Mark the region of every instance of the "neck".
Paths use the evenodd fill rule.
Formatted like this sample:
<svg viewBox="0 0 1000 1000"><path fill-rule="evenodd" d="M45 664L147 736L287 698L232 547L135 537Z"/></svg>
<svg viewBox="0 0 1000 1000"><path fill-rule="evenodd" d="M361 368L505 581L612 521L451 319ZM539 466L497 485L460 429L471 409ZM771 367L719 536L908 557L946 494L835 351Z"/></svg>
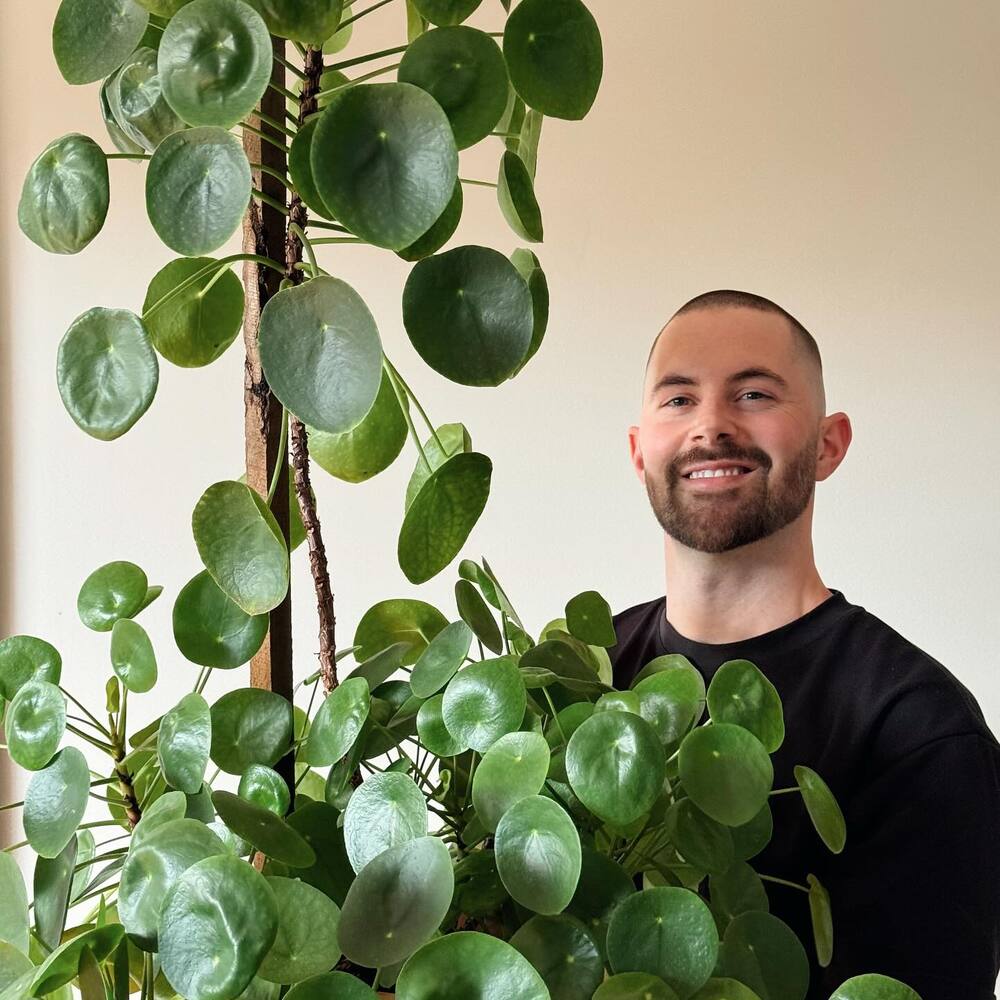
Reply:
<svg viewBox="0 0 1000 1000"><path fill-rule="evenodd" d="M801 526L794 523L765 539L725 553L705 553L682 546L669 536L665 536L666 617L677 632L694 641L716 644L741 641L773 630L800 618L832 595L823 583L815 566L811 540L807 531L803 539Z"/></svg>

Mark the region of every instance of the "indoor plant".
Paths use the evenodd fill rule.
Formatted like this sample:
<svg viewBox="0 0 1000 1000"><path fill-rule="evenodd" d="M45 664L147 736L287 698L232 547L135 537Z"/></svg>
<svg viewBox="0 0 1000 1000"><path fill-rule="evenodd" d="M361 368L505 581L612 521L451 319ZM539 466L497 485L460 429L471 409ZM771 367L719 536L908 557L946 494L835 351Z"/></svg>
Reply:
<svg viewBox="0 0 1000 1000"><path fill-rule="evenodd" d="M387 0L345 18L339 0L63 0L52 31L55 57L68 83L97 83L115 155L77 133L54 141L30 168L18 212L24 234L50 252L78 253L98 234L108 207L108 158L147 160L148 217L161 239L180 256L152 278L142 312L97 308L74 320L58 348L59 389L69 414L88 435L112 441L135 425L155 397L159 356L188 368L213 362L244 327L247 355L247 478L209 485L191 516L203 567L174 599L174 642L201 670L193 690L152 725L130 734L127 697L154 687L157 657L137 615L160 594L139 566L118 560L98 568L81 586L77 610L85 626L110 633L111 678L100 686L107 722L60 688L60 654L40 638L13 635L0 644L0 683L10 757L32 773L22 805L26 842L35 852L33 918L11 853L1 855L0 957L5 1000L52 994L74 982L87 997L163 994L210 1000L247 996L371 997L367 977L405 997L744 996L772 985L767 968L749 975L741 960L758 935L778 937L794 963L802 948L758 908L729 914L693 892L705 876L752 878L745 863L765 842L770 762L784 726L776 693L752 663L733 660L706 691L696 670L677 656L653 661L630 692L613 691L606 648L615 639L606 602L588 590L533 639L486 562L460 562L456 621L417 599L383 600L361 618L351 647L336 651L328 571L310 481L310 458L347 482L367 479L393 462L409 434L418 451L399 537L399 565L414 584L428 580L454 561L487 500L491 467L460 423L434 427L383 349L371 315L355 291L320 268L314 248L324 242L368 242L416 262L403 293L404 324L419 355L438 372L465 385L496 386L518 372L539 347L548 313L544 275L534 254L469 246L442 252L462 213L457 151L493 136L502 141L496 185L500 210L521 239L537 243L543 232L532 181L543 115L579 120L591 107L601 78L600 34L580 0L522 0L505 19L502 49L487 33L462 25L479 0L407 0L407 45L338 61L324 73L323 54L340 50L354 21ZM319 609L321 669L293 686L287 627L288 551L307 538ZM819 833L834 850L843 842L843 817L819 776L801 767L796 776ZM210 706L201 693L211 670L239 668L252 658L252 687L230 690ZM913 995L879 977L844 986L843 998ZM811 883L819 951L830 947L825 893ZM400 63L349 80L339 71L399 52ZM67 733L109 757L107 770L94 773ZM245 253L208 259L243 222ZM205 780L209 762L240 781L236 794ZM641 932L650 922L676 929L666 950ZM112 818L83 822L89 798L104 797ZM127 834L96 844L92 831L116 824ZM295 688L324 700L292 710ZM411 400L431 434L422 442L409 411ZM338 678L337 661L350 654L358 665ZM398 68L398 83L365 82ZM654 884L636 893L639 871Z"/></svg>

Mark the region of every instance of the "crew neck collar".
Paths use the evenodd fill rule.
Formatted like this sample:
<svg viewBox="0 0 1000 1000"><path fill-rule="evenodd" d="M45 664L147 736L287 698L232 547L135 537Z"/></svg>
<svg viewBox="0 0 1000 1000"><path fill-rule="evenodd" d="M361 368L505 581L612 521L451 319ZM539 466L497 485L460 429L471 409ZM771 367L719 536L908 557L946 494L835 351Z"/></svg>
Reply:
<svg viewBox="0 0 1000 1000"><path fill-rule="evenodd" d="M665 616L666 596L658 604L657 633L660 647L665 652L681 654L705 667L713 669L725 661L738 658L753 660L755 656L779 647L784 652L797 648L817 638L841 618L857 607L848 602L841 591L828 586L831 595L810 611L796 619L768 632L737 641L725 643L708 643L695 641L680 634Z"/></svg>

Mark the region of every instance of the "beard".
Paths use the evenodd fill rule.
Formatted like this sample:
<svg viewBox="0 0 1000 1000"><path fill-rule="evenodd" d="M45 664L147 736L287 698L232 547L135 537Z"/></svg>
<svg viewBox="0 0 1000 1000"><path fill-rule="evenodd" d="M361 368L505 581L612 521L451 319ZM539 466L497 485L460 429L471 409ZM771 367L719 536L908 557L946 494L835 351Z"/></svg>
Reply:
<svg viewBox="0 0 1000 1000"><path fill-rule="evenodd" d="M764 453L750 451L740 454L722 452L713 456L699 456L678 462L668 468L663 479L647 474L645 484L651 507L664 532L686 547L708 553L722 553L753 543L769 536L798 518L806 508L814 492L818 437L818 432L795 457L780 477L773 477L771 462ZM757 466L751 482L736 484L730 489L701 493L689 488L677 469L693 462L713 460L745 462Z"/></svg>

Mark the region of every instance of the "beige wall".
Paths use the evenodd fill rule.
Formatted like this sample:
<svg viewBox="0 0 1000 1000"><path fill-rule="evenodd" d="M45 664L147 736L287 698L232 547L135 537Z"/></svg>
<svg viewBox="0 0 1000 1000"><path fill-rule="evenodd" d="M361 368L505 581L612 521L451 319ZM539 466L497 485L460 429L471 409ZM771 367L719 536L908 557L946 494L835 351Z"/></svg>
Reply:
<svg viewBox="0 0 1000 1000"><path fill-rule="evenodd" d="M584 122L545 121L537 185L548 239L538 250L552 290L552 316L543 349L516 380L492 391L452 385L420 363L401 326L399 298L408 267L385 251L345 246L324 254L328 268L356 286L372 306L389 354L437 422L461 419L495 464L493 495L466 551L490 559L530 628L537 629L580 589L599 588L617 610L663 592L661 534L627 460L626 427L634 419L646 349L665 318L689 296L716 286L754 290L783 304L813 332L824 355L829 409L849 413L856 437L840 470L817 489L815 553L823 581L875 613L942 662L975 693L994 731L1000 731L1000 685L994 637L1000 594L1000 447L996 416L1000 393L1000 8L991 0L927 3L810 0L806 3L592 1L605 43L605 78L596 105ZM206 485L241 472L241 357L237 345L209 369L192 372L162 364L159 397L130 434L111 444L90 440L74 426L60 404L54 377L57 341L75 316L95 304L140 308L148 278L172 255L156 240L144 216L141 167L114 161L112 210L101 237L77 257L46 256L18 233L14 217L21 180L32 159L49 139L76 129L104 140L94 87L70 88L57 75L48 40L57 0L11 0L0 7L4 54L0 84L3 121L0 380L3 550L0 554L0 629L46 635L63 650L71 688L107 675L107 637L88 632L75 617L75 596L87 572L113 557L137 560L167 590L145 616L160 650L166 692L135 701L139 720L194 683L195 670L174 651L169 626L172 597L199 566L189 527L190 510ZM340 643L347 643L363 610L382 597L418 595L453 613L453 571L413 589L395 564L395 543L413 452L409 445L399 464L367 484L352 487L319 474L317 492L331 558ZM454 242L515 247L488 188L466 188L466 215ZM305 551L294 558L296 670L312 670L317 646ZM391 4L363 23L370 50L402 42L402 5ZM494 178L497 148L462 153L463 176ZM502 13L497 0L487 0L470 23L496 29ZM213 677L209 694L246 676Z"/></svg>

